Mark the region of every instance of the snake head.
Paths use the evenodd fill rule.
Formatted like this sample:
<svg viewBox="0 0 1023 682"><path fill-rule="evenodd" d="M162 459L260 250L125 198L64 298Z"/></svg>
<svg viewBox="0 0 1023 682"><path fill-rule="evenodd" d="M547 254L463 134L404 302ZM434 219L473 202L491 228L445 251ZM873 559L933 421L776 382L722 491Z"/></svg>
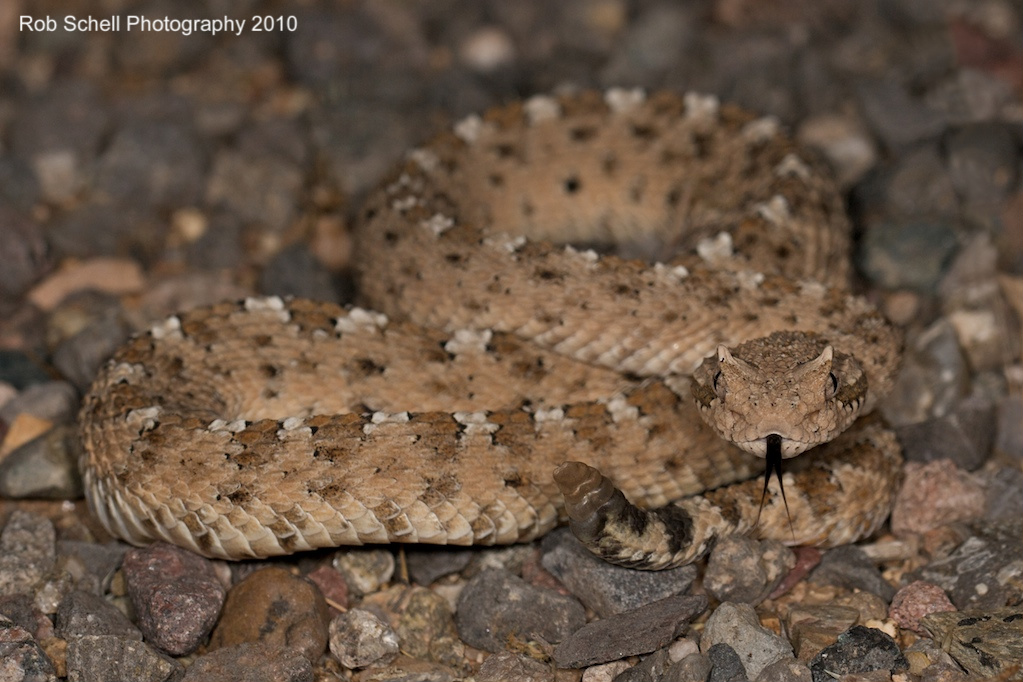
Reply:
<svg viewBox="0 0 1023 682"><path fill-rule="evenodd" d="M692 393L703 419L723 437L751 454L766 456L767 437L773 434L781 437L781 457L793 457L816 445L830 441L847 428L859 414L867 395L867 382L865 374L856 359L837 350L820 335L808 332L778 332L768 336L748 341L732 349L720 344L714 354L704 360L693 376Z"/></svg>

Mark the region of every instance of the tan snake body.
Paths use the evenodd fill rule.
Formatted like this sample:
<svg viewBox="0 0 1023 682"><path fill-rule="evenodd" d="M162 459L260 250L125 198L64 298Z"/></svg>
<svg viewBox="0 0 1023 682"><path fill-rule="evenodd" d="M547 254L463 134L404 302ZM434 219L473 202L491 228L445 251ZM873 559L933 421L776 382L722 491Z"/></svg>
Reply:
<svg viewBox="0 0 1023 682"><path fill-rule="evenodd" d="M162 538L210 556L237 558L271 556L319 547L378 542L489 544L531 540L568 518L563 496L551 475L556 465L573 459L596 467L640 507L651 508L750 477L762 463L717 436L699 417L689 393L708 405L726 393L714 375L691 388L689 376L721 343L734 349L719 358L733 400L745 390L726 371L781 372L775 386L789 385L790 368L815 366L844 407L869 412L893 382L900 337L867 302L843 292L848 270L848 224L828 175L777 131L777 124L698 96L615 92L534 99L468 119L409 155L408 159L368 201L357 226L360 292L379 313L301 300L257 299L194 310L169 318L122 348L99 375L82 409L83 469L91 509L112 533L136 544ZM795 461L804 470L786 484L794 527L773 500L764 511L760 532L799 542L842 544L871 532L884 520L897 480L898 447L875 419L838 437L816 406L792 429L813 442L838 439ZM721 532L748 530L758 509L754 483L690 499L650 524L601 518L602 553L623 563L655 568L693 559ZM729 428L749 430L748 450L763 440L757 426L812 402L795 391L788 407L750 392L746 416L725 416ZM579 475L567 481L575 526L601 480ZM782 337L782 364L761 358L762 347L740 343L789 329L813 334ZM684 538L661 520L682 515L688 524ZM862 369L840 369L849 357Z"/></svg>

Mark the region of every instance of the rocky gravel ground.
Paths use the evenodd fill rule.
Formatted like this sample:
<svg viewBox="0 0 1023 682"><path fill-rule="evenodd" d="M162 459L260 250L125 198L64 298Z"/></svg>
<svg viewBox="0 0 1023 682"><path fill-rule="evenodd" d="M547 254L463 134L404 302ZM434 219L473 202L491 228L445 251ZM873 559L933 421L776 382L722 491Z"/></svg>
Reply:
<svg viewBox="0 0 1023 682"><path fill-rule="evenodd" d="M1023 274L1023 5L1014 0L606 0L263 1L4 0L0 19L0 680L47 680L505 680L957 680L972 676L1023 679L1023 374L1020 356ZM905 481L889 526L870 542L823 552L742 538L720 542L702 564L653 575L603 565L561 530L534 545L490 550L344 549L270 562L213 562L169 546L134 549L108 538L87 514L76 467L76 406L100 364L129 334L181 308L258 293L351 301L349 223L360 201L408 147L473 111L532 94L618 85L701 91L778 118L791 133L831 161L857 228L856 262L862 289L907 331L906 366L883 410L906 449ZM234 33L66 30L63 17L246 18L247 29ZM281 18L272 31L251 30L256 16Z"/></svg>

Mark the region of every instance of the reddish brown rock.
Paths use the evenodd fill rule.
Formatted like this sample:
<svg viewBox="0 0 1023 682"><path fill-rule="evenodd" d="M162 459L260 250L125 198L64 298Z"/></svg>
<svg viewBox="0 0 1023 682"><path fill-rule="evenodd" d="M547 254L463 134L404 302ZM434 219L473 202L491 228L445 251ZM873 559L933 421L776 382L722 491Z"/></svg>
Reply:
<svg viewBox="0 0 1023 682"><path fill-rule="evenodd" d="M271 567L253 573L230 590L222 617L211 639L210 648L217 649L249 642L259 642L270 648L288 647L300 651L311 661L317 661L326 649L328 638L329 610L322 594L315 584L281 568Z"/></svg>
<svg viewBox="0 0 1023 682"><path fill-rule="evenodd" d="M215 623L224 602L225 590L217 578L212 564L209 560L187 551L164 543L158 543L148 547L127 551L122 566L129 595L137 615L137 625L144 635L146 641L170 654L179 656L191 653L203 642Z"/></svg>

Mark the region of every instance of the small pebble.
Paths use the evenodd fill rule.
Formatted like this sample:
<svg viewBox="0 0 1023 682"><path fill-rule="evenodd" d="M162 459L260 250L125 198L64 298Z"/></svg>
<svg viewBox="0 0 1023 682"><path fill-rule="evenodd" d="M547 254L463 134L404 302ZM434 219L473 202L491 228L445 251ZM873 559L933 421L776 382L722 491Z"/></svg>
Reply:
<svg viewBox="0 0 1023 682"><path fill-rule="evenodd" d="M949 413L921 422L900 427L896 431L903 446L905 458L910 461L927 462L944 459L953 461L961 468L972 471L980 467L989 457L996 431L996 415L994 405L985 396L977 395L963 400Z"/></svg>
<svg viewBox="0 0 1023 682"><path fill-rule="evenodd" d="M532 586L509 572L499 569L486 569L470 580L459 596L456 613L456 623L459 636L468 644L492 652L504 651L513 637L525 642L539 638L553 644L561 642L585 624L585 611L582 605L572 597L565 596L551 590Z"/></svg>
<svg viewBox="0 0 1023 682"><path fill-rule="evenodd" d="M6 206L0 206L0 250L3 266L0 270L0 297L12 301L17 299L48 271L51 266L46 242L42 238L41 232L28 217Z"/></svg>
<svg viewBox="0 0 1023 682"><path fill-rule="evenodd" d="M965 203L976 206L999 206L1016 182L1019 170L1020 156L1016 139L1008 127L998 123L984 123L962 127L951 134L945 144L949 174L957 193Z"/></svg>
<svg viewBox="0 0 1023 682"><path fill-rule="evenodd" d="M899 83L893 79L886 79L864 84L857 91L859 103L875 133L879 135L889 148L898 149L923 139L935 136L943 130L946 124L945 117L938 111L928 108L916 99Z"/></svg>
<svg viewBox="0 0 1023 682"><path fill-rule="evenodd" d="M116 202L128 202L161 208L194 205L201 199L205 162L200 144L188 127L179 122L156 122L142 121L128 124L117 131L98 162L94 188Z"/></svg>
<svg viewBox="0 0 1023 682"><path fill-rule="evenodd" d="M755 682L812 682L812 674L809 667L804 663L793 658L783 658L765 667L757 677Z"/></svg>
<svg viewBox="0 0 1023 682"><path fill-rule="evenodd" d="M440 663L457 664L464 653L464 647L459 640L454 621L453 611L448 602L443 596L427 588L413 586L407 588L403 588L400 611L391 621L401 643L402 653L415 658L427 660L434 660Z"/></svg>
<svg viewBox="0 0 1023 682"><path fill-rule="evenodd" d="M210 561L191 552L163 543L157 543L145 548L129 550L124 557L122 568L129 595L136 612L138 626L148 642L168 653L179 656L194 652L206 638L216 622L224 602L225 592Z"/></svg>
<svg viewBox="0 0 1023 682"><path fill-rule="evenodd" d="M894 220L889 219L866 224L859 252L859 264L863 272L875 285L890 289L911 289L923 292L933 290L941 278L957 247L958 238L952 226L942 221L918 219Z"/></svg>
<svg viewBox="0 0 1023 682"><path fill-rule="evenodd" d="M551 678L551 671L549 666L536 659L510 652L501 652L487 657L478 670L475 676L476 682L548 682ZM584 673L583 681L587 680Z"/></svg>
<svg viewBox="0 0 1023 682"><path fill-rule="evenodd" d="M321 566L304 577L316 585L319 589L332 611L337 609L339 613L348 608L349 600L349 593L347 584L342 575L332 568L327 566Z"/></svg>
<svg viewBox="0 0 1023 682"><path fill-rule="evenodd" d="M68 593L61 602L56 612L56 630L58 635L67 640L78 637L94 635L106 635L142 641L143 637L138 628L118 609L111 603L102 597L75 589Z"/></svg>
<svg viewBox="0 0 1023 682"><path fill-rule="evenodd" d="M282 568L271 567L256 571L230 589L221 615L210 641L210 649L216 649L249 642L257 642L268 648L292 648L302 653L311 661L316 661L327 648L327 629L329 622L329 611L321 593L313 583Z"/></svg>
<svg viewBox="0 0 1023 682"><path fill-rule="evenodd" d="M3 615L0 615L0 679L13 682L57 682L56 672L49 658L29 632L15 624Z"/></svg>
<svg viewBox="0 0 1023 682"><path fill-rule="evenodd" d="M36 605L32 595L22 593L0 597L0 614L28 632L37 641L42 641L54 637L54 626L50 619Z"/></svg>
<svg viewBox="0 0 1023 682"><path fill-rule="evenodd" d="M37 499L57 499L70 500L82 497L84 490L78 463L80 452L80 443L77 427L66 425L59 425L40 436L20 446L6 455L0 462L0 496L12 499L32 498Z"/></svg>
<svg viewBox="0 0 1023 682"><path fill-rule="evenodd" d="M700 643L701 651L709 655L711 648L716 644L726 644L736 652L749 679L754 679L763 668L777 660L794 655L789 642L763 627L752 605L724 602L715 610L707 621Z"/></svg>
<svg viewBox="0 0 1023 682"><path fill-rule="evenodd" d="M860 548L853 546L845 546L828 550L823 556L821 562L811 574L809 580L817 584L832 585L852 590L857 589L872 592L889 603L896 590L881 575L880 571Z"/></svg>
<svg viewBox="0 0 1023 682"><path fill-rule="evenodd" d="M111 680L131 680L135 682L164 682L182 671L181 664L163 655L147 643L134 638L111 635L85 635L70 639L67 646L66 663L69 682L105 682Z"/></svg>
<svg viewBox="0 0 1023 682"><path fill-rule="evenodd" d="M370 612L355 608L330 620L329 631L329 646L331 655L347 669L353 670L376 664L385 664L390 662L399 654L400 642L396 632Z"/></svg>
<svg viewBox="0 0 1023 682"><path fill-rule="evenodd" d="M977 519L983 515L986 501L983 483L980 478L958 468L951 460L944 459L925 463L911 462L906 463L903 484L896 498L891 520L892 531L897 534L921 533L953 522Z"/></svg>
<svg viewBox="0 0 1023 682"><path fill-rule="evenodd" d="M337 288L331 275L323 265L319 263L304 244L294 244L279 251L262 271L259 281L259 291L265 295L292 296L326 301L340 302Z"/></svg>
<svg viewBox="0 0 1023 682"><path fill-rule="evenodd" d="M858 622L860 615L858 611L852 607L829 604L822 605L802 604L794 604L790 608L786 617L786 631L795 651L797 659L807 663L823 649L837 641L839 635Z"/></svg>
<svg viewBox="0 0 1023 682"><path fill-rule="evenodd" d="M377 591L392 579L395 568L394 555L388 550L352 548L341 550L334 554L332 562L333 566L345 579L352 594L359 596Z"/></svg>
<svg viewBox="0 0 1023 682"><path fill-rule="evenodd" d="M959 543L953 552L947 556L935 559L917 571L913 577L935 584L946 592L954 605L961 610L989 610L1023 602L1023 585L1014 580L1005 580L1004 575L1016 575L1023 550L1023 526L1018 518L997 524L989 523L975 530L976 534Z"/></svg>
<svg viewBox="0 0 1023 682"><path fill-rule="evenodd" d="M471 562L473 551L460 548L434 548L427 546L411 546L406 549L406 560L410 581L423 586L429 586L441 577L462 571Z"/></svg>
<svg viewBox="0 0 1023 682"><path fill-rule="evenodd" d="M928 634L919 621L925 616L931 613L957 610L946 594L939 586L923 581L917 580L900 589L892 600L889 615L901 628L907 629L922 635Z"/></svg>
<svg viewBox="0 0 1023 682"><path fill-rule="evenodd" d="M631 610L643 605L687 591L698 573L694 565L663 571L641 571L616 566L600 559L584 547L567 528L561 528L545 537L541 545L542 565L585 605L602 617Z"/></svg>
<svg viewBox="0 0 1023 682"><path fill-rule="evenodd" d="M516 57L515 46L510 36L501 28L492 26L486 26L477 29L464 40L459 49L459 55L461 59L470 69L482 73L488 73L511 65Z"/></svg>
<svg viewBox="0 0 1023 682"><path fill-rule="evenodd" d="M704 579L704 586L713 597L719 601L742 602L756 605L768 597L796 564L796 558L792 550L773 540L757 541L742 535L733 535L718 540L709 558Z"/></svg>
<svg viewBox="0 0 1023 682"><path fill-rule="evenodd" d="M36 513L15 509L8 517L5 525L0 533L0 596L22 593L33 593L55 565L55 529L50 520Z"/></svg>
<svg viewBox="0 0 1023 682"><path fill-rule="evenodd" d="M248 682L313 682L314 676L312 666L307 658L300 652L289 648L268 647L259 643L245 643L222 648L196 658L189 666L181 682L237 682L241 680Z"/></svg>
<svg viewBox="0 0 1023 682"><path fill-rule="evenodd" d="M985 473L986 500L984 518L989 521L996 522L1006 522L1023 517L1023 497L1018 492L1023 489L1023 471L1016 467L1006 466Z"/></svg>
<svg viewBox="0 0 1023 682"><path fill-rule="evenodd" d="M589 666L653 651L666 646L684 632L692 620L707 608L707 597L680 595L667 598L638 608L631 611L595 621L573 631L554 651L554 659L559 667L574 668Z"/></svg>
<svg viewBox="0 0 1023 682"><path fill-rule="evenodd" d="M814 682L832 682L838 676L846 674L857 674L881 671L890 674L908 671L908 662L893 639L886 634L878 630L857 625L841 635L836 643L824 649L811 661L810 666Z"/></svg>
<svg viewBox="0 0 1023 682"><path fill-rule="evenodd" d="M954 327L945 318L941 318L915 337L908 338L901 369L892 392L882 403L882 414L896 427L919 423L937 416L950 413L962 399L962 388L969 380L969 370L959 345Z"/></svg>
<svg viewBox="0 0 1023 682"><path fill-rule="evenodd" d="M685 657L670 666L664 676L662 682L681 682L706 681L711 671L711 660L707 655L697 652Z"/></svg>
<svg viewBox="0 0 1023 682"><path fill-rule="evenodd" d="M70 422L76 415L79 404L79 398L74 387L66 381L49 381L28 386L0 408L0 419L10 423L20 414L29 414L38 418L57 423Z"/></svg>
<svg viewBox="0 0 1023 682"><path fill-rule="evenodd" d="M281 233L289 226L297 211L297 203L304 180L301 170L294 164L281 157L264 153L243 152L224 147L215 155L208 176L205 194L206 201L215 206L229 210L246 222L261 226L270 234Z"/></svg>
<svg viewBox="0 0 1023 682"><path fill-rule="evenodd" d="M725 643L719 642L709 646L705 653L711 665L708 682L742 682L750 678L743 664L742 658L732 647Z"/></svg>
<svg viewBox="0 0 1023 682"><path fill-rule="evenodd" d="M842 187L851 187L871 169L877 161L878 155L875 142L855 118L838 114L827 114L807 119L799 127L797 138L802 144L821 150L834 170L837 180Z"/></svg>

